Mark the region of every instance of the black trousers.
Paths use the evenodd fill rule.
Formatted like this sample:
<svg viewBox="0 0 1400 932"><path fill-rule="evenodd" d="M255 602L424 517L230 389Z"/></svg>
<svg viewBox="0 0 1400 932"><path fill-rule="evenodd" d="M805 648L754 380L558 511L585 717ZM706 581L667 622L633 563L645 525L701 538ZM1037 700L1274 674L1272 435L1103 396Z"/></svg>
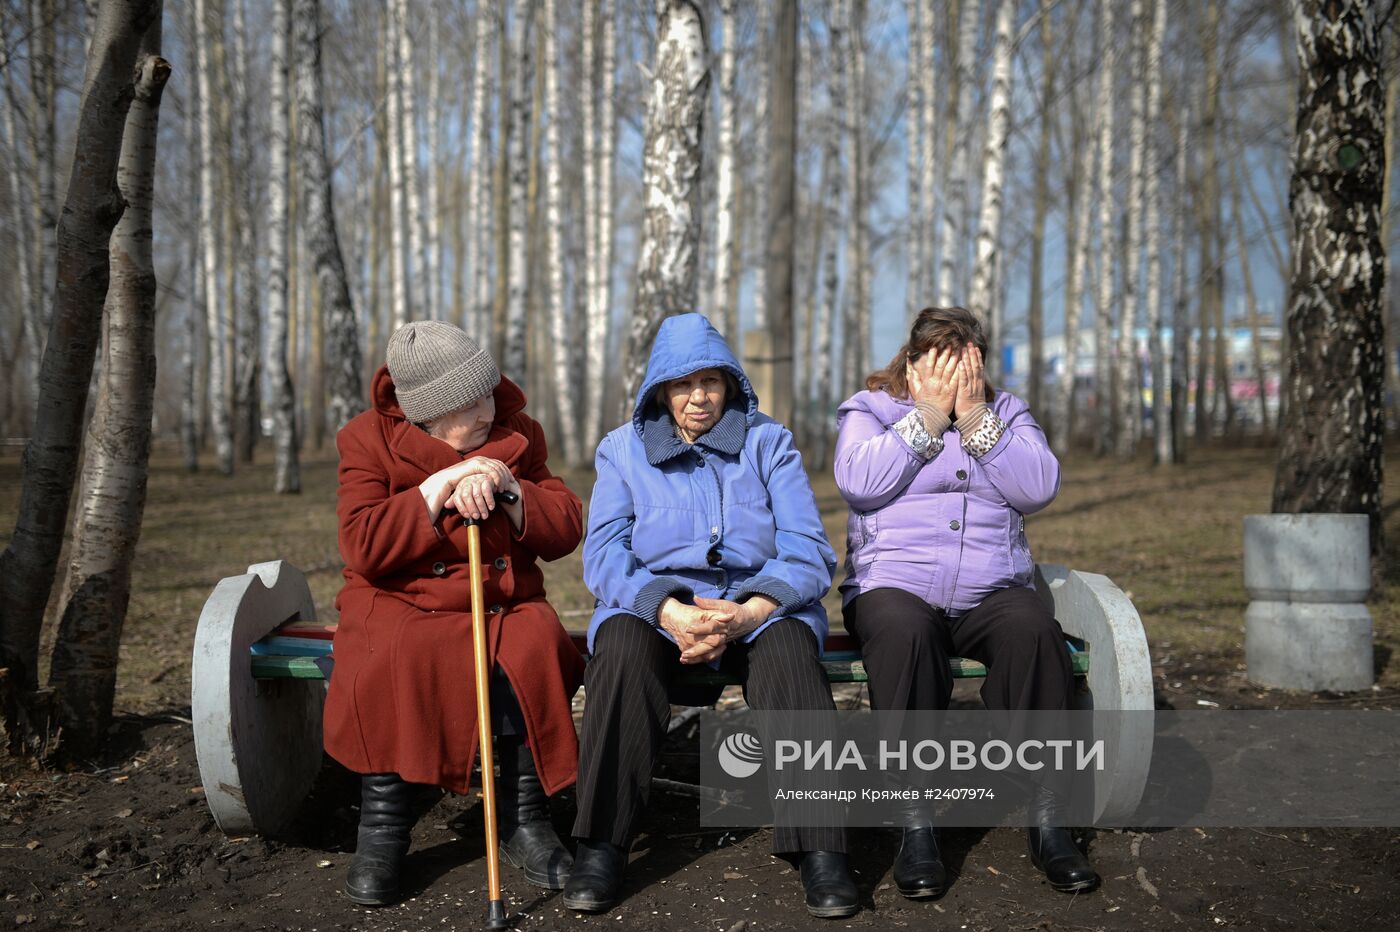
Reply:
<svg viewBox="0 0 1400 932"><path fill-rule="evenodd" d="M1033 589L1017 587L995 591L970 611L954 619L910 592L892 588L873 589L858 596L844 607L845 628L859 641L866 670L872 710L942 710L948 707L953 687L949 656L961 656L986 664L988 672L980 693L987 708L995 710L1069 710L1074 682L1069 655L1061 627Z"/></svg>
<svg viewBox="0 0 1400 932"><path fill-rule="evenodd" d="M643 618L621 613L606 620L596 634L593 653L585 672L586 702L581 732L577 800L578 816L572 833L577 837L605 841L628 847L636 821L647 805L652 772L660 754L670 714L669 684L684 669L677 646ZM759 710L835 710L830 687L820 662L820 649L810 628L795 618L780 618L748 644L732 642L721 657L721 670L740 679L749 707ZM846 851L845 830L840 827L806 828L779 825L774 828L773 851L778 854L813 850Z"/></svg>

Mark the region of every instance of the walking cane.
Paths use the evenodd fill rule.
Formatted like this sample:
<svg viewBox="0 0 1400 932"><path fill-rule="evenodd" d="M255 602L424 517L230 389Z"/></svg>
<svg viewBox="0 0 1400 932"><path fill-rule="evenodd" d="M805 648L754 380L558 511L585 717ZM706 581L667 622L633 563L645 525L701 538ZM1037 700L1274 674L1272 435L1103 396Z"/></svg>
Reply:
<svg viewBox="0 0 1400 932"><path fill-rule="evenodd" d="M481 768L489 896L486 929L504 929L510 926L501 893L500 880L490 698L489 692L490 674L487 660L485 616L483 611L484 587L481 566L480 520L467 518L468 537L476 696L479 728L479 751ZM520 499L514 492L500 492L495 495L496 503L513 504Z"/></svg>

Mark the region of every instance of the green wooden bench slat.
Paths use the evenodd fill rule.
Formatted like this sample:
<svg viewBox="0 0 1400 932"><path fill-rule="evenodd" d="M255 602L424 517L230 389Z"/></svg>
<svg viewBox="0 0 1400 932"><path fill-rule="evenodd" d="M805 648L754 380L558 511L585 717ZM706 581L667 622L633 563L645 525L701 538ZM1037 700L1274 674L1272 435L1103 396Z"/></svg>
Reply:
<svg viewBox="0 0 1400 932"><path fill-rule="evenodd" d="M288 656L254 655L251 659L251 669L254 679L325 679L324 674L316 662L316 658L307 656Z"/></svg>
<svg viewBox="0 0 1400 932"><path fill-rule="evenodd" d="M297 656L256 655L251 658L254 679L323 679L324 675L315 657ZM829 652L822 663L830 683L867 682L864 664L858 652ZM737 682L732 676L706 667L701 669L685 672L677 681L677 685L731 685ZM987 670L983 664L966 658L949 658L953 678L981 678L986 676ZM1073 675L1082 676L1088 672L1090 655L1086 652L1071 653Z"/></svg>

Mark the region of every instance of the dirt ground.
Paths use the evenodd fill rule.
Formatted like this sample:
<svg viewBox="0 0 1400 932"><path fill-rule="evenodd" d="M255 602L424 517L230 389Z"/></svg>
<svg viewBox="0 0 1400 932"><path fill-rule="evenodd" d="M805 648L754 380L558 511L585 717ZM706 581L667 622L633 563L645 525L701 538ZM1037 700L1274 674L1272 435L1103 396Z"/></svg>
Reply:
<svg viewBox="0 0 1400 932"><path fill-rule="evenodd" d="M357 795L353 777L329 761L289 833L278 839L223 837L205 807L189 722L188 659L198 609L217 579L262 560L283 556L309 572L322 616L331 619L339 569L334 542L333 463L325 458L307 463L305 492L299 500L272 497L267 466L245 469L232 481L204 473L190 478L164 457L156 465L123 653L117 720L107 758L69 772L52 772L0 757L0 925L40 929L470 929L484 918L485 868L477 798L427 796L408 860L409 897L399 906L373 911L350 904L340 889L354 843ZM896 894L889 877L898 837L888 830L853 830L850 844L864 909L850 921L809 919L795 871L770 855L768 830L731 833L699 826L694 799L657 791L632 853L623 902L611 913L581 918L504 866L505 891L520 928L692 929L718 931L812 928L1087 929L1217 928L1390 930L1400 926L1400 830L1186 829L1092 833L1089 852L1105 883L1087 896L1057 895L1028 863L1021 830L948 830L942 840L952 886L940 900L912 904ZM1376 623L1378 686L1368 694L1311 695L1264 689L1246 681L1242 644L1240 516L1267 510L1272 450L1201 451L1189 469L1154 471L1149 465L1070 461L1060 501L1027 524L1038 559L1107 573L1134 597L1149 634L1161 705L1177 708L1395 708L1400 701L1400 665L1391 660L1400 637L1400 561L1392 561L1370 606ZM549 568L551 593L567 624L580 624L587 605L575 556ZM674 738L658 775L684 778L694 771L695 746L682 735ZM9 455L0 462L0 528L10 529L19 468ZM835 541L844 518L829 478L813 481ZM1392 477L1385 494L1388 538L1400 542L1400 485ZM554 801L557 826L566 836L574 807L567 792ZM860 702L859 689L845 687L843 703ZM586 498L587 479L570 477Z"/></svg>

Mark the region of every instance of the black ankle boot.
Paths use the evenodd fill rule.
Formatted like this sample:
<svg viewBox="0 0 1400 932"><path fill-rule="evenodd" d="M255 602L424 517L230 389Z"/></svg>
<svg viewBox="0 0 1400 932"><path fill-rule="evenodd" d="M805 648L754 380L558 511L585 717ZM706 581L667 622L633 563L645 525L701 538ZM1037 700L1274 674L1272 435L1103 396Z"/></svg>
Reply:
<svg viewBox="0 0 1400 932"><path fill-rule="evenodd" d="M500 736L498 740L500 775L498 789L500 850L512 865L521 869L530 883L552 890L563 889L573 865L573 859L556 834L550 816L548 798L544 793L529 747L516 736Z"/></svg>
<svg viewBox="0 0 1400 932"><path fill-rule="evenodd" d="M571 873L564 887L563 902L567 908L585 912L600 912L608 909L617 901L627 857L626 849L607 842L580 838Z"/></svg>
<svg viewBox="0 0 1400 932"><path fill-rule="evenodd" d="M806 905L810 915L822 918L841 918L853 915L859 910L858 892L849 870L847 855L841 852L819 851L809 851L802 856L799 871L804 888Z"/></svg>
<svg viewBox="0 0 1400 932"><path fill-rule="evenodd" d="M1042 786L1037 786L1034 790L1028 813L1031 826L1028 830L1028 847L1032 864L1045 874L1051 887L1057 891L1071 893L1089 891L1099 886L1100 878L1073 840L1070 830L1066 827L1062 804L1054 792Z"/></svg>
<svg viewBox="0 0 1400 932"><path fill-rule="evenodd" d="M936 831L932 826L931 818L918 804L905 808L901 813L903 827L901 845L893 866L893 880L897 891L908 899L923 899L937 897L944 892L946 885L946 872L939 850Z"/></svg>
<svg viewBox="0 0 1400 932"><path fill-rule="evenodd" d="M362 799L356 850L347 873L345 888L347 895L360 905L390 905L399 899L401 865L411 843L411 831L416 818L413 805L417 787L389 773L362 775Z"/></svg>

